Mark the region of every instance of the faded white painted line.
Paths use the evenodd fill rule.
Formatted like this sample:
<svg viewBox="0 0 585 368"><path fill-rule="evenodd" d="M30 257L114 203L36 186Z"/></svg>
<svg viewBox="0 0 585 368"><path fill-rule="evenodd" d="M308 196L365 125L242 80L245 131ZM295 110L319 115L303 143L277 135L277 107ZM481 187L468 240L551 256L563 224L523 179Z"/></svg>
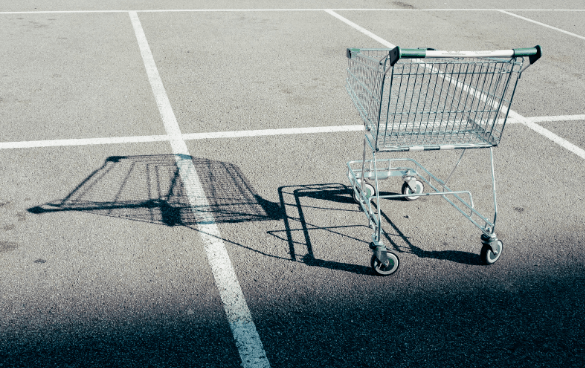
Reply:
<svg viewBox="0 0 585 368"><path fill-rule="evenodd" d="M364 34L375 40L388 48L393 48L397 46L385 40L371 32L342 16L330 9L325 9L324 11L345 23Z"/></svg>
<svg viewBox="0 0 585 368"><path fill-rule="evenodd" d="M356 8L334 8L330 10L339 11L374 11L397 12L472 12L476 11L481 12L495 12L503 10L510 11L535 12L571 12L575 11L580 12L585 11L585 9L520 9L516 8L510 9L482 8L467 8L463 9L459 8L439 8L417 9L407 9L385 8L362 8L364 9Z"/></svg>
<svg viewBox="0 0 585 368"><path fill-rule="evenodd" d="M302 8L298 9L271 9L267 8L261 9L247 8L249 9L173 9L151 10L143 10L139 12L315 12L323 10L321 9Z"/></svg>
<svg viewBox="0 0 585 368"><path fill-rule="evenodd" d="M585 122L585 115L562 115L558 116L544 116L538 117L524 118L536 123L539 122L548 122L569 121L575 121L584 120Z"/></svg>
<svg viewBox="0 0 585 368"><path fill-rule="evenodd" d="M532 121L521 116L513 111L508 112L512 118L518 121L523 124L529 128L551 140L559 145L564 148L574 153L583 159L585 159L585 150L582 149L555 134Z"/></svg>
<svg viewBox="0 0 585 368"><path fill-rule="evenodd" d="M272 129L258 130L230 131L180 134L180 138L184 140L221 139L265 136L286 135L326 133L344 132L361 131L365 127L361 124L359 125L329 126L319 127L295 128ZM151 136L117 137L75 139L43 140L34 141L0 142L0 150L5 149L39 148L48 147L82 146L93 145L118 144L145 143L167 141L172 141L173 138L167 135L155 135Z"/></svg>
<svg viewBox="0 0 585 368"><path fill-rule="evenodd" d="M10 142L0 142L0 149L14 149L31 148L54 147L77 146L99 145L108 144L120 144L143 143L166 141L170 138L166 135L155 135L153 136L116 137L97 138L75 139L44 140L32 141Z"/></svg>
<svg viewBox="0 0 585 368"><path fill-rule="evenodd" d="M131 10L52 10L30 11L10 11L0 12L0 15L41 14L68 14L91 13L126 13L130 12L143 13L149 12L153 13L172 12L281 12L312 11L319 12L327 9L315 8L287 9L280 9L276 8L270 9L249 9L153 9ZM442 8L414 9L379 8L339 8L331 10L340 11L373 11L396 12L489 12L507 11L530 12L584 12L585 9L521 9L517 8L509 9L496 9L484 8L478 9Z"/></svg>
<svg viewBox="0 0 585 368"><path fill-rule="evenodd" d="M566 31L562 29L539 22L519 15L512 13L509 12L505 10L499 10L499 12L518 18L538 25L551 29L558 31L571 36L576 37L580 39L585 40L585 37L571 32Z"/></svg>
<svg viewBox="0 0 585 368"><path fill-rule="evenodd" d="M265 368L270 367L268 360L239 283L212 212L185 142L182 137L179 126L162 82L140 21L136 12L129 12L149 80L175 156L180 175L186 190L192 210L197 219L197 227L203 240L204 246L219 292L235 342L239 352L243 368Z"/></svg>
<svg viewBox="0 0 585 368"><path fill-rule="evenodd" d="M24 11L0 12L0 15L12 15L35 14L82 14L89 13L87 14L94 13L128 13L128 10L72 10L52 11L46 10L48 11Z"/></svg>
<svg viewBox="0 0 585 368"><path fill-rule="evenodd" d="M56 11L24 11L4 12L0 12L0 15L10 15L33 14L71 14L94 13L155 13L180 12L306 12L304 11L319 12L324 10L322 9L277 9L256 9L251 8L247 9L159 9L127 10L74 10L66 11L68 10Z"/></svg>
<svg viewBox="0 0 585 368"><path fill-rule="evenodd" d="M266 136L287 135L329 133L363 131L363 124L358 125L329 126L317 127L293 128L254 130L193 133L181 134L181 140L224 139ZM44 140L32 141L6 142L0 142L0 150L5 149L40 148L47 147L84 146L91 145L121 144L144 143L169 141L173 138L167 135L154 135L150 136L117 137L74 139ZM556 122L585 121L585 115L581 114L577 115L542 116L532 117L524 117L525 120L535 123L546 122ZM507 124L523 123L512 116L509 116Z"/></svg>
<svg viewBox="0 0 585 368"><path fill-rule="evenodd" d="M182 139L189 140L206 139L229 138L252 137L262 136L285 135L305 134L326 133L341 132L356 131L360 131L364 129L363 123L359 125L333 126L298 128L269 129L263 130L233 131L206 133L200 133L184 134Z"/></svg>
<svg viewBox="0 0 585 368"><path fill-rule="evenodd" d="M520 115L512 110L509 110L509 116L513 119L521 123L565 148L582 158L585 159L585 151L553 133ZM331 10L324 10L328 13L354 28L355 29L371 37L377 41L390 48L395 47L391 43L383 39L360 26L350 21Z"/></svg>

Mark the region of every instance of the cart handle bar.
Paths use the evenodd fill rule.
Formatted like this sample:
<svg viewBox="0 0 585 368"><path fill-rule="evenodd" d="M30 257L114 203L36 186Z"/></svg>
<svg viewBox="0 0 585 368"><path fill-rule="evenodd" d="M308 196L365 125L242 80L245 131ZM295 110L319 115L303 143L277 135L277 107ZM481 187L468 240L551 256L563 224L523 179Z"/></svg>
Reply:
<svg viewBox="0 0 585 368"><path fill-rule="evenodd" d="M389 50L390 64L392 67L399 59L408 58L493 58L502 57L506 58L519 57L529 57L530 64L532 64L538 60L542 55L542 49L540 45L530 48L521 48L509 50L485 51L437 51L433 49L402 49L398 46ZM348 58L351 58L352 53L359 53L361 49L353 48L348 48L346 54Z"/></svg>

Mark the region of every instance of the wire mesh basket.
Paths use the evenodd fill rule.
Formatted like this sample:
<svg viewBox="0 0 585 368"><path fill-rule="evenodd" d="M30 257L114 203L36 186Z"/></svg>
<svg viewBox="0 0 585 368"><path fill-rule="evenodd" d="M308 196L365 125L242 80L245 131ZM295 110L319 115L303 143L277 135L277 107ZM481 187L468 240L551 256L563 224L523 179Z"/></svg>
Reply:
<svg viewBox="0 0 585 368"><path fill-rule="evenodd" d="M509 110L525 57L466 57L402 58L393 61L392 49L349 49L347 90L364 122L370 144L376 151L396 151L456 148L483 148L499 145Z"/></svg>

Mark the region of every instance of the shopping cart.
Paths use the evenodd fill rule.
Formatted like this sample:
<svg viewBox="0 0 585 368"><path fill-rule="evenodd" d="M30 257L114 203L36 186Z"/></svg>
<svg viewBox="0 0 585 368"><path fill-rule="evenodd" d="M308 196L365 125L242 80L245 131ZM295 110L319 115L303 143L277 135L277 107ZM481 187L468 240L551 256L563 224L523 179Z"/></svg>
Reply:
<svg viewBox="0 0 585 368"><path fill-rule="evenodd" d="M518 80L525 69L541 57L541 46L536 47L501 51L436 51L432 49L347 49L348 67L347 90L365 125L364 143L362 160L348 162L348 177L352 186L354 200L358 202L368 219L373 232L370 247L373 251L371 266L378 275L390 275L400 267L398 257L387 249L382 242L381 200L392 198L415 200L423 196L440 195L482 231L481 240L483 245L480 253L483 263L494 264L502 254L503 244L497 237L495 231L497 208L492 147L499 145ZM476 211L470 191L452 191L447 184L468 148L489 148L494 208L493 221ZM446 180L439 179L419 163L411 158L378 159L376 153L384 152L442 150L461 148L462 152ZM380 195L380 181L393 177L403 178L402 194ZM371 152L372 158L366 160L366 150Z"/></svg>

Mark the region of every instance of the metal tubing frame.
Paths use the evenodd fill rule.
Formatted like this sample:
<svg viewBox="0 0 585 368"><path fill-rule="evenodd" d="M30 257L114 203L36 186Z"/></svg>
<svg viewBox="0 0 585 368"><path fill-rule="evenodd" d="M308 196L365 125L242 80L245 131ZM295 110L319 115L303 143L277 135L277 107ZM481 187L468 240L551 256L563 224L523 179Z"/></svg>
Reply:
<svg viewBox="0 0 585 368"><path fill-rule="evenodd" d="M373 237L374 243L380 243L382 233L380 199L391 199L409 197L413 194L380 195L379 186L379 181L387 179L393 176L403 176L408 175L417 177L430 187L434 192L423 193L418 196L429 196L440 195L486 235L492 237L495 233L495 225L497 217L497 206L494 165L493 160L493 149L490 149L490 156L493 198L494 202L494 214L493 221L489 220L475 209L472 195L470 191L455 191L449 188L446 183L435 176L422 165L413 159L407 158L386 159L376 160L375 151L372 151L373 160L352 161L348 162L348 178L364 212L365 212L374 231ZM374 176L376 195L374 204L372 204L374 197L366 197L361 183ZM418 171L408 167L392 167L392 161L406 161L412 163L426 175L422 175ZM355 172L353 166L358 163L362 168L362 172ZM460 194L468 194L469 202L461 198ZM384 169L378 169L379 163L387 163ZM446 196L452 196L462 205L459 205ZM373 170L364 170L367 162ZM389 173L382 178L379 178L379 173ZM474 215L478 217L484 225L474 219ZM432 185L434 180L438 185ZM444 190L439 190L439 185ZM464 209L468 209L469 215Z"/></svg>
<svg viewBox="0 0 585 368"><path fill-rule="evenodd" d="M495 226L497 218L497 208L493 146L497 146L501 138L519 79L523 70L523 59L517 61L515 57L530 57L530 64L537 60L541 53L540 46L533 49L518 49L501 57L512 57L509 61L495 59L496 53L490 53L490 59L499 63L520 65L519 71L513 66L508 70L481 64L478 69L470 63L455 68L455 63L447 62L443 71L435 62L424 62L409 64L416 67L416 72L395 72L391 53L401 49L389 50L390 59L385 57L384 53L374 53L380 60L371 56L369 52L385 50L377 49L348 50L348 58L353 58L353 53L370 61L356 72L377 74L380 78L378 83L366 84L348 68L348 91L364 121L365 131L362 160L348 162L348 175L356 197L367 216L374 231L373 238L375 246L384 247L380 242L382 232L380 199L401 198L413 195L380 195L379 181L394 176L415 176L425 182L434 192L421 194L420 196L440 195L490 238L495 238ZM494 216L492 222L475 210L471 193L467 191L453 191L446 185L458 166L467 148L490 148L490 158L494 207ZM382 151L433 150L436 149L464 149L446 181L442 181L413 159L391 159L377 160L376 153ZM411 134L415 137L435 134L434 126L437 122L438 114L447 114L444 131L437 130L436 134L451 135L460 134L459 130L455 131L457 114L463 109L475 114L473 119L469 117L461 133L466 134L470 124L481 124L470 131L482 132L483 142L443 143L424 143L420 145L417 140L398 146L387 146L387 136ZM388 92L388 103L383 112L386 83L392 88L395 74L406 76L406 88L410 88L410 78L415 77L411 99L408 103L409 108L405 111L406 96L397 98L396 103L403 106L392 114L397 116L414 114L415 124L417 114L436 114L433 122L427 121L423 132L410 130L408 117L402 128L402 116L398 124L398 131L394 132L394 120L392 124L392 131L388 134L392 90ZM439 97L443 95L443 87L451 104L442 111L431 111L435 97L434 92L428 105L431 110L419 109L420 99L412 100L416 96L422 96L426 105L431 86L430 81L423 92L423 82L417 83L419 75L435 76L432 90L436 90L439 78L447 83L440 83ZM361 100L350 87L350 79L360 84L361 91L369 95L369 104ZM373 177L375 184L375 199L366 195L363 184ZM411 161L420 171L409 168L391 167L393 161ZM399 57L417 58L424 57L422 50L406 50L404 55L399 53ZM493 75L490 79L467 79L467 75ZM370 147L373 160L366 160L366 142ZM428 57L453 56L432 51ZM362 165L360 172L356 173L352 166L358 162ZM379 141L381 124L384 123L383 142ZM469 194L469 203L461 198L460 194ZM388 163L387 169L379 169L380 163ZM426 69L429 73L419 73L419 68ZM503 126L496 128L497 123L501 118ZM442 190L433 185L433 181L438 182ZM400 92L404 77L400 77ZM390 81L385 80L390 70ZM517 77L512 80L512 73L517 73ZM450 120L454 120L449 132ZM474 216L482 220L475 221ZM369 162L369 169L364 168ZM488 114L485 120L483 113ZM478 113L480 117L476 123Z"/></svg>
<svg viewBox="0 0 585 368"><path fill-rule="evenodd" d="M494 234L495 232L495 228L497 216L497 205L496 190L495 177L495 173L493 155L493 148L490 147L490 161L491 165L492 183L493 194L494 208L494 216L492 229L491 233Z"/></svg>

